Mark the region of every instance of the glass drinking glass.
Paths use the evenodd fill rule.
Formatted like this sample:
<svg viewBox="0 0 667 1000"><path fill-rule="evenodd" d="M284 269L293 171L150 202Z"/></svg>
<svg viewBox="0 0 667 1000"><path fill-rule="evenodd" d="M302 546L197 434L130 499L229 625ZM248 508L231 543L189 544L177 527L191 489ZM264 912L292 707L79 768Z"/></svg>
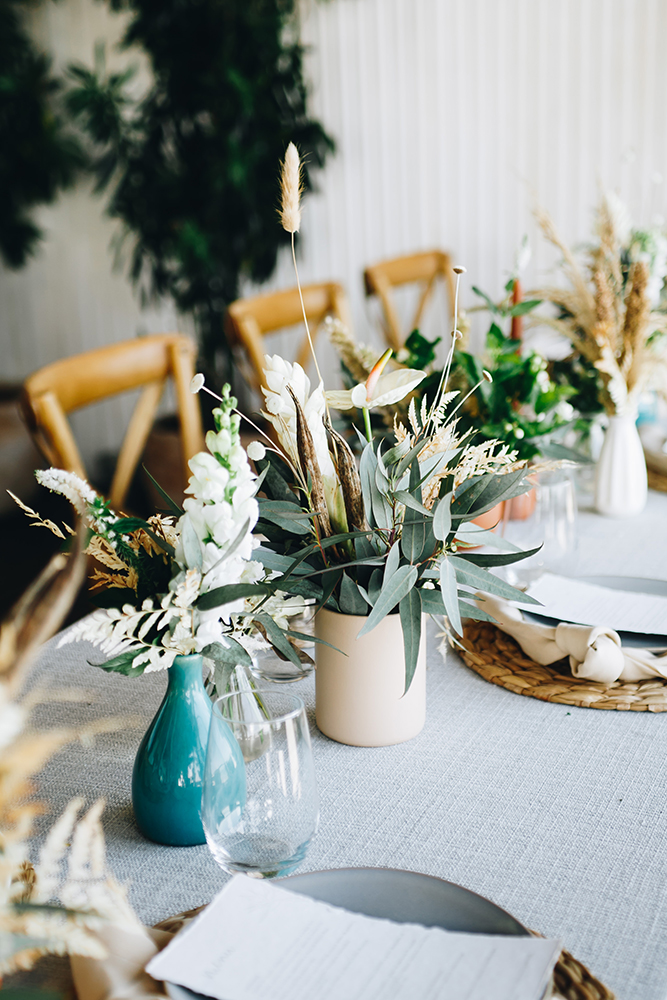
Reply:
<svg viewBox="0 0 667 1000"><path fill-rule="evenodd" d="M528 477L534 485L532 490L526 494L505 502L502 524L502 537L523 549L530 549L542 545L540 551L528 559L503 567L503 577L511 584L518 587L528 586L546 571L566 575L574 575L577 547L577 507L575 491L572 480L564 470L535 472Z"/></svg>
<svg viewBox="0 0 667 1000"><path fill-rule="evenodd" d="M217 863L228 873L241 872L259 877L273 877L291 873L301 863L318 826L319 806L310 737L303 700L295 696L274 690L257 689L254 695L261 706L263 718L257 720L254 710L249 719L244 699L237 694L228 694L216 700L213 706L206 758L202 800L202 820L208 845Z"/></svg>
<svg viewBox="0 0 667 1000"><path fill-rule="evenodd" d="M296 645L310 657L310 661L302 661L299 666L288 660L282 660L272 648L260 651L254 655L250 669L253 675L260 680L275 683L289 683L305 679L314 670L314 639L304 638L295 640ZM297 632L309 637L314 634L314 607L307 607L300 615L290 618L289 625L290 631Z"/></svg>

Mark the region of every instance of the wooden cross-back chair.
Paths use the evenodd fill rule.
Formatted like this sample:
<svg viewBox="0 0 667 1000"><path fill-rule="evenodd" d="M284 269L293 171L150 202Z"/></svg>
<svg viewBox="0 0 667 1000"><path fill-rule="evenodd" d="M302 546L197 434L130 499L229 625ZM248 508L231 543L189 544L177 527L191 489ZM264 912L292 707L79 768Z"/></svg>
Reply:
<svg viewBox="0 0 667 1000"><path fill-rule="evenodd" d="M199 400L190 390L197 351L189 337L177 333L142 337L108 346L57 361L33 373L24 382L21 404L27 424L39 449L51 465L86 477L86 472L67 417L68 413L114 395L143 387L122 443L109 495L111 507L121 509L153 423L158 405L168 378L173 379L180 424L183 457L187 480L189 459L204 447Z"/></svg>
<svg viewBox="0 0 667 1000"><path fill-rule="evenodd" d="M454 315L454 275L450 256L443 251L436 250L390 259L366 268L364 272L365 291L367 296L377 296L382 304L385 336L388 344L396 351L401 348L409 332L420 325L423 313L438 279L444 280L448 293L450 316ZM419 282L423 287L414 317L407 331L403 333L392 291L393 287Z"/></svg>
<svg viewBox="0 0 667 1000"><path fill-rule="evenodd" d="M290 289L256 297L237 300L228 307L225 323L225 331L230 345L239 344L246 352L251 368L251 380L257 391L265 383L263 371L265 354L264 335L288 327L303 323L303 314L297 287ZM305 309L313 341L321 323L329 315L338 318L349 330L350 320L347 298L342 285L331 282L303 286L302 291ZM304 330L303 339L295 360L306 370L310 359L310 347Z"/></svg>

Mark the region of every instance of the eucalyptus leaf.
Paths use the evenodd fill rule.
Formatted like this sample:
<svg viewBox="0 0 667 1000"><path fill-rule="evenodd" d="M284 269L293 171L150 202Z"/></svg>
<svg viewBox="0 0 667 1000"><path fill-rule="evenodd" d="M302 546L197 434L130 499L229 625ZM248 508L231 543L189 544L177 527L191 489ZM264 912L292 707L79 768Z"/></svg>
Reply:
<svg viewBox="0 0 667 1000"><path fill-rule="evenodd" d="M408 471L414 459L424 447L424 440L420 439L401 459L396 469L393 471L396 478L399 479Z"/></svg>
<svg viewBox="0 0 667 1000"><path fill-rule="evenodd" d="M540 605L540 602L521 591L513 587L498 577L468 562L457 556L449 556L448 561L455 566L457 579L460 584L472 587L479 591L491 593L521 604L527 604Z"/></svg>
<svg viewBox="0 0 667 1000"><path fill-rule="evenodd" d="M430 517L431 513L423 504L414 498L410 492L398 489L392 494L395 499L409 508Z"/></svg>
<svg viewBox="0 0 667 1000"><path fill-rule="evenodd" d="M264 546L260 546L253 551L253 560L259 561L264 567L270 570L283 573L289 572L293 575L303 575L314 568L308 564L296 566L297 560L292 556L287 556L276 552Z"/></svg>
<svg viewBox="0 0 667 1000"><path fill-rule="evenodd" d="M165 502L171 514L179 518L183 515L184 511L166 492L155 479L148 470L145 465L142 464L142 468L157 490Z"/></svg>
<svg viewBox="0 0 667 1000"><path fill-rule="evenodd" d="M339 595L339 605L342 613L346 614L363 616L367 614L368 608L367 603L358 588L356 583L344 572L341 581Z"/></svg>
<svg viewBox="0 0 667 1000"><path fill-rule="evenodd" d="M513 317L522 316L531 311L541 304L541 300L524 300L511 307L508 314Z"/></svg>
<svg viewBox="0 0 667 1000"><path fill-rule="evenodd" d="M386 615L390 613L414 586L417 580L418 572L416 567L404 565L399 567L383 587L366 622L358 634L358 638L369 633Z"/></svg>
<svg viewBox="0 0 667 1000"><path fill-rule="evenodd" d="M519 552L519 547L504 539L493 531L483 528L471 522L466 522L457 530L454 541L477 546L485 545L493 547L502 551L513 552Z"/></svg>
<svg viewBox="0 0 667 1000"><path fill-rule="evenodd" d="M407 692L412 682L417 665L421 639L422 611L420 591L414 586L399 603L399 611L404 643L405 665L405 685L404 694Z"/></svg>
<svg viewBox="0 0 667 1000"><path fill-rule="evenodd" d="M375 510L373 502L374 494L378 495L377 488L375 482L375 475L377 467L377 460L371 445L367 444L361 456L359 469L364 507L370 527L377 523L374 516Z"/></svg>
<svg viewBox="0 0 667 1000"><path fill-rule="evenodd" d="M433 514L433 532L436 539L443 542L446 540L451 531L452 527L451 509L452 493L448 493L436 502Z"/></svg>
<svg viewBox="0 0 667 1000"><path fill-rule="evenodd" d="M312 514L289 502L266 500L259 498L259 520L268 521L288 532L301 535L310 534L312 530Z"/></svg>
<svg viewBox="0 0 667 1000"><path fill-rule="evenodd" d="M574 449L568 447L557 442L548 442L540 441L539 446L540 451L543 456L561 461L567 461L579 464L590 465L595 464L594 460L590 457Z"/></svg>
<svg viewBox="0 0 667 1000"><path fill-rule="evenodd" d="M423 587L419 591L421 598L422 609L424 613L431 615L446 615L446 610L440 589L427 588Z"/></svg>
<svg viewBox="0 0 667 1000"><path fill-rule="evenodd" d="M311 642L315 644L324 645L337 651L346 656L348 655L334 645L312 634L304 633L290 629L288 629L285 634L289 637L300 640L307 643Z"/></svg>
<svg viewBox="0 0 667 1000"><path fill-rule="evenodd" d="M219 587L200 595L193 604L200 611L212 610L241 599L258 596L265 596L273 592L274 588L261 583L249 584L241 583L220 586Z"/></svg>
<svg viewBox="0 0 667 1000"><path fill-rule="evenodd" d="M267 638L277 651L299 668L301 663L298 654L287 638L284 632L276 623L270 615L264 612L260 612L254 616L254 620L260 623L264 628Z"/></svg>
<svg viewBox="0 0 667 1000"><path fill-rule="evenodd" d="M322 595L318 602L317 611L322 607L329 607L333 603L333 610L339 611L338 603L332 595L337 586L343 574L342 570L333 569L322 575Z"/></svg>
<svg viewBox="0 0 667 1000"><path fill-rule="evenodd" d="M424 552L427 534L427 523L431 519L418 514L413 518L408 518L406 511L401 537L401 548L404 556L412 565L420 561Z"/></svg>
<svg viewBox="0 0 667 1000"><path fill-rule="evenodd" d="M470 520L490 510L502 500L520 495L529 489L530 485L525 483L526 469L521 469L500 475L494 474L487 474L477 477L473 477L459 488L452 502L451 509L452 517Z"/></svg>
<svg viewBox="0 0 667 1000"><path fill-rule="evenodd" d="M373 606L375 605L379 597L382 587L383 577L381 569L375 569L371 575L368 588L368 595Z"/></svg>
<svg viewBox="0 0 667 1000"><path fill-rule="evenodd" d="M226 647L219 642L211 643L202 650L202 655L219 663L231 666L244 665L249 667L253 661L246 649L237 641L231 637L226 637L226 641L230 644Z"/></svg>
<svg viewBox="0 0 667 1000"><path fill-rule="evenodd" d="M394 447L390 448L384 456L383 460L385 468L389 470L391 466L395 464L405 457L410 449L408 436L406 437Z"/></svg>
<svg viewBox="0 0 667 1000"><path fill-rule="evenodd" d="M462 635L462 628L458 601L457 576L450 557L444 556L440 563L440 591L449 621L451 626L458 635Z"/></svg>
<svg viewBox="0 0 667 1000"><path fill-rule="evenodd" d="M278 580L279 590L292 595L319 600L323 592L322 587L309 580L298 576L294 576L286 580Z"/></svg>
<svg viewBox="0 0 667 1000"><path fill-rule="evenodd" d="M288 483L278 470L275 462L268 457L265 458L255 463L264 475L262 486L263 491L270 499L288 502L300 506L298 498L291 489Z"/></svg>
<svg viewBox="0 0 667 1000"><path fill-rule="evenodd" d="M530 557L540 551L543 546L540 545L530 550L521 550L517 552L508 552L499 554L479 553L470 553L459 552L457 557L478 566L483 567L494 567L508 565Z"/></svg>
<svg viewBox="0 0 667 1000"><path fill-rule="evenodd" d="M400 544L397 540L389 551L385 565L383 580L383 586L385 585L391 576L395 573L399 566L400 560Z"/></svg>
<svg viewBox="0 0 667 1000"><path fill-rule="evenodd" d="M187 567L201 569L203 561L203 555L201 545L191 521L188 517L185 517L182 524L181 533L181 540L183 548L184 558Z"/></svg>
<svg viewBox="0 0 667 1000"><path fill-rule="evenodd" d="M126 676L137 676L142 675L148 665L148 661L144 661L136 667L131 666L138 653L136 649L130 652L124 652L102 663L95 663L89 661L90 665L98 667L107 672L116 672Z"/></svg>

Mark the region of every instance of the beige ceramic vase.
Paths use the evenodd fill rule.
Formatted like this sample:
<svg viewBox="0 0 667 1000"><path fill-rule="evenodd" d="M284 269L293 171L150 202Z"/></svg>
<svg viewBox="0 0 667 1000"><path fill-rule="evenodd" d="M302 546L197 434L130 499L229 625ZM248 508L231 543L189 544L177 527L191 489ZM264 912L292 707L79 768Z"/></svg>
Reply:
<svg viewBox="0 0 667 1000"><path fill-rule="evenodd" d="M409 691L404 696L405 678L404 646L399 614L391 614L384 618L374 630L358 640L357 635L366 620L363 616L347 615L321 609L315 619L315 635L338 649L316 643L316 722L320 731L332 739L348 745L369 747L391 745L409 740L422 730L425 719L425 701L426 638L423 627L417 666Z"/></svg>

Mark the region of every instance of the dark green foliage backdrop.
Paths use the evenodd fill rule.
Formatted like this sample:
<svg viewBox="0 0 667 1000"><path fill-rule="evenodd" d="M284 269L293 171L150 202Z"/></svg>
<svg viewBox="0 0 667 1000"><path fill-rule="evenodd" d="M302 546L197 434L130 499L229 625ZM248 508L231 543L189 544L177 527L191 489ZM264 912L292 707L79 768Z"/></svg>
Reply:
<svg viewBox="0 0 667 1000"><path fill-rule="evenodd" d="M58 102L60 84L51 74L49 59L35 47L24 28L22 8L29 6L24 0L0 0L0 192L0 256L7 267L21 268L34 252L43 234L31 218L31 211L36 205L52 202L60 189L72 183L81 160L81 149L68 128Z"/></svg>
<svg viewBox="0 0 667 1000"><path fill-rule="evenodd" d="M305 159L305 189L312 187L311 169L322 166L334 144L321 125L308 115L306 87L302 70L303 50L298 40L294 0L110 0L112 8L133 13L124 43L141 45L149 55L156 82L141 104L133 105L124 97L127 76L107 75L99 64L94 71L73 66L69 105L93 142L99 187L110 187L109 213L122 221L133 238L130 275L147 294L171 294L180 310L194 313L201 334L203 351L209 370L222 373L225 357L222 323L226 306L238 295L240 278L266 281L275 267L278 250L286 238L277 221L279 164L289 140L295 142Z"/></svg>

